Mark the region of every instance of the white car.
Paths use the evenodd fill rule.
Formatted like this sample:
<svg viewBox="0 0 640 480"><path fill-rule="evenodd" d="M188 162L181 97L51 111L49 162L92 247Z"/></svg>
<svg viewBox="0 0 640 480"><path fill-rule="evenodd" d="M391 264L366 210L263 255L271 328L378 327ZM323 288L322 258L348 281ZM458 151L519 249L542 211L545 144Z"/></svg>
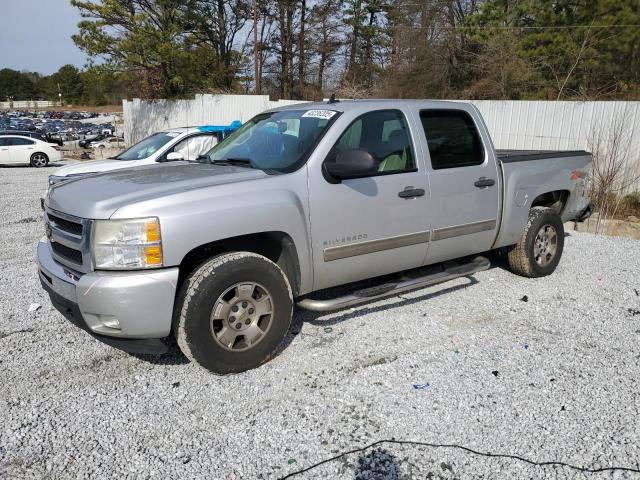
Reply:
<svg viewBox="0 0 640 480"><path fill-rule="evenodd" d="M124 146L124 140L116 137L111 137L95 142L91 142L89 145L90 148L116 148Z"/></svg>
<svg viewBox="0 0 640 480"><path fill-rule="evenodd" d="M62 157L58 145L48 143L37 139L24 136L14 135L4 135L0 137L0 164L25 164L40 168L45 167L48 163L53 162L60 161Z"/></svg>
<svg viewBox="0 0 640 480"><path fill-rule="evenodd" d="M103 172L156 163L157 162L187 160L195 161L201 155L207 152L221 140L241 126L240 121L234 121L231 125L222 127L216 126L184 127L157 132L139 142L123 152L116 156L105 160L85 161L64 166L49 177L49 186L70 177L75 177L92 173Z"/></svg>

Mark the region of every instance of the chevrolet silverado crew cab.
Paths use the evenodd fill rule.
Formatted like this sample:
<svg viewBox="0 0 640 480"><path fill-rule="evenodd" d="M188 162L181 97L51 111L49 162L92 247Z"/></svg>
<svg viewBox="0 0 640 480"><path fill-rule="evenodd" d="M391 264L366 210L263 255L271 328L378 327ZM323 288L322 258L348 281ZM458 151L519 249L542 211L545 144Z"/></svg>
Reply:
<svg viewBox="0 0 640 480"><path fill-rule="evenodd" d="M302 104L267 111L254 117L197 161L179 161L93 174L52 184L43 203L47 236L38 243L37 254L40 280L58 311L95 337L115 347L134 352L161 353L174 339L187 357L217 374L238 372L258 366L274 355L290 326L294 306L323 312L368 302L487 269L490 261L478 254L495 249L505 249L512 272L529 278L551 275L560 260L564 243L563 221L586 219L592 210L584 188L592 156L585 151L495 151L478 109L460 102L381 100ZM361 288L340 288L339 297L317 291L381 276L385 279ZM412 270L396 279L391 273Z"/></svg>

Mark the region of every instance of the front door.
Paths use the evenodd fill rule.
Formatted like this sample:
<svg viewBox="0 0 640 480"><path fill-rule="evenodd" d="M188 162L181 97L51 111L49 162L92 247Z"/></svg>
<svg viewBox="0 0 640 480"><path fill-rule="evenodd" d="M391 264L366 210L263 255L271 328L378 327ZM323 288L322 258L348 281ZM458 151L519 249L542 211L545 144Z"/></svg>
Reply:
<svg viewBox="0 0 640 480"><path fill-rule="evenodd" d="M424 109L417 112L426 138L431 195L428 214L431 227L431 239L427 260L429 264L486 251L490 249L494 241L499 224L499 217L501 184L497 164L492 151L483 146L491 144L485 129L479 130L470 112L460 109Z"/></svg>
<svg viewBox="0 0 640 480"><path fill-rule="evenodd" d="M349 179L338 183L318 172L310 183L310 214L314 263L314 289L319 289L416 267L422 265L425 259L428 242L427 207L429 192L423 164L417 161L416 151L405 115L400 110L392 109L366 113L356 118L344 131L324 161L334 162L339 151L351 149L367 149L380 162L377 173L365 178Z"/></svg>

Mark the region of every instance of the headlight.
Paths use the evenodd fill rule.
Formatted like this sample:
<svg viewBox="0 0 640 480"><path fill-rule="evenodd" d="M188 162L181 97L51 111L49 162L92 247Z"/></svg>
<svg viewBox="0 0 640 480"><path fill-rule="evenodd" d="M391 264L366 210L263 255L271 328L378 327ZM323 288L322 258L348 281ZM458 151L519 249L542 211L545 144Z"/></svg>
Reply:
<svg viewBox="0 0 640 480"><path fill-rule="evenodd" d="M92 243L92 254L95 269L120 269L124 270L133 269L156 268L163 265L160 226L157 218L144 218L142 219L114 220L97 220L93 222Z"/></svg>

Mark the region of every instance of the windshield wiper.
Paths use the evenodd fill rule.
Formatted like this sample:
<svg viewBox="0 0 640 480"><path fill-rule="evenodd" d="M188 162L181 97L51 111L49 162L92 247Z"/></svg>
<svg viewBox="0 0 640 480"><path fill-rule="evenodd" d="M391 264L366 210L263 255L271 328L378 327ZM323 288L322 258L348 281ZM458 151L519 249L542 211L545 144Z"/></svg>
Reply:
<svg viewBox="0 0 640 480"><path fill-rule="evenodd" d="M251 168L255 168L251 160L247 158L228 158L226 159L219 159L209 160L213 164L224 164L236 166L241 166Z"/></svg>

